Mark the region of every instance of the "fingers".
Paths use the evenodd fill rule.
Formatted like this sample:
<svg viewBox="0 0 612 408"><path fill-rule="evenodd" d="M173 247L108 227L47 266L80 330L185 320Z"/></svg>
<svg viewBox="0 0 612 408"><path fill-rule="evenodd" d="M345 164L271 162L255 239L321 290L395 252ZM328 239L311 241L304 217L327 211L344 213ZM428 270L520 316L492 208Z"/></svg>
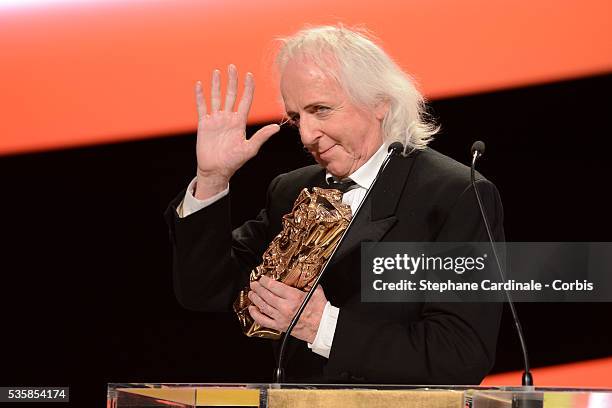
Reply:
<svg viewBox="0 0 612 408"><path fill-rule="evenodd" d="M240 101L237 112L245 118L247 117L252 103L254 91L254 81L253 76L250 72L246 74L243 94Z"/></svg>
<svg viewBox="0 0 612 408"><path fill-rule="evenodd" d="M263 327L265 327L278 330L277 325L275 321L259 311L257 307L253 306L249 306L248 309L251 316L255 321L257 323Z"/></svg>
<svg viewBox="0 0 612 408"><path fill-rule="evenodd" d="M233 110L236 98L237 90L237 72L236 68L232 63L228 67L228 82L225 101L224 111L229 112L233 112Z"/></svg>
<svg viewBox="0 0 612 408"><path fill-rule="evenodd" d="M251 282L251 291L249 291L248 296L252 303L248 310L252 318L260 325L273 329L285 331L294 316L305 296L304 292L264 276L259 281ZM311 301L298 322L292 335L298 338L312 343L316 336L323 311L327 302L322 288L318 286Z"/></svg>
<svg viewBox="0 0 612 408"><path fill-rule="evenodd" d="M282 299L278 296L274 294L257 281L255 281L250 283L250 287L252 292L266 303L270 305L275 309L279 309L283 306L281 305Z"/></svg>
<svg viewBox="0 0 612 408"><path fill-rule="evenodd" d="M220 93L221 95L220 84L220 70L214 70L212 75L211 96L211 113L215 113L220 110L221 102L221 98Z"/></svg>
<svg viewBox="0 0 612 408"><path fill-rule="evenodd" d="M249 140L249 142L252 146L253 151L253 155L255 155L263 144L273 135L277 133L280 129L280 126L277 124L271 124L266 126L265 126L256 132ZM271 280L275 282L277 281Z"/></svg>
<svg viewBox="0 0 612 408"><path fill-rule="evenodd" d="M294 288L283 283L279 282L264 275L258 281L261 286L266 289L273 294L281 298L286 299L291 299L303 293L303 292L298 289Z"/></svg>
<svg viewBox="0 0 612 408"><path fill-rule="evenodd" d="M237 98L238 80L238 75L236 67L231 63L228 67L228 81L223 110L226 112L232 112ZM247 73L245 80L244 91L238 107L237 112L246 119L252 103L254 91L254 81L252 73ZM221 110L221 72L217 69L213 71L211 87L211 114L215 113ZM196 98L198 105L198 113L202 118L206 113L206 104L203 95L201 82L196 83ZM200 107L203 107L203 115Z"/></svg>
<svg viewBox="0 0 612 408"><path fill-rule="evenodd" d="M285 315L289 320L293 315L302 301L305 295L302 291L274 280L266 276L262 276L258 281L254 281L250 283L249 299L265 314L276 319Z"/></svg>
<svg viewBox="0 0 612 408"><path fill-rule="evenodd" d="M278 317L278 311L265 300L254 291L249 291L248 297L251 301L261 312L270 317L274 319Z"/></svg>
<svg viewBox="0 0 612 408"><path fill-rule="evenodd" d="M195 86L196 106L197 104L198 119L201 120L206 114L206 102L203 93L203 89L201 81L197 81Z"/></svg>

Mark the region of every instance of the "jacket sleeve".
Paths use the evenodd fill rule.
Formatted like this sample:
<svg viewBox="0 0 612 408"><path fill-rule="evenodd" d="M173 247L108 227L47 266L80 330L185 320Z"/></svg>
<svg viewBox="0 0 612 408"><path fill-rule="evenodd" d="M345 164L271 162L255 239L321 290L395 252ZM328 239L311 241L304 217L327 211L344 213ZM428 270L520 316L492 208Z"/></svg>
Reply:
<svg viewBox="0 0 612 408"><path fill-rule="evenodd" d="M164 214L170 230L170 238L173 250L173 280L176 297L183 307L199 311L231 311L232 304L242 287L247 285L250 271L261 262L261 256L272 238L269 230L268 209L271 195L279 180L278 176L270 185L267 197L266 208L262 209L254 220L249 221L233 231L231 230L230 195L184 218L179 218L176 210L184 195L184 191L171 203Z"/></svg>
<svg viewBox="0 0 612 408"><path fill-rule="evenodd" d="M340 312L329 361L326 367L326 375L339 381L426 384L479 384L493 365L502 308L501 303L422 303L419 318L412 321L401 322L385 320L385 316L374 316L363 313L366 309L359 299L340 308ZM458 198L449 213L436 239L440 242L475 242L488 240L472 187L468 186ZM496 240L504 240L503 221L503 212L499 195L494 185L484 179L477 184Z"/></svg>

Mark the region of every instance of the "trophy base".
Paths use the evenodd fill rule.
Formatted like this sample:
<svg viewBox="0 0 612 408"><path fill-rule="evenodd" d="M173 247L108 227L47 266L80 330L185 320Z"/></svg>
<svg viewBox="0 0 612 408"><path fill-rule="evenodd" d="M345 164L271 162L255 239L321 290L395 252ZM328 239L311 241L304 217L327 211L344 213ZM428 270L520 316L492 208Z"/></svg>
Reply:
<svg viewBox="0 0 612 408"><path fill-rule="evenodd" d="M263 338L274 340L279 340L282 334L280 331L263 327L256 323L254 323L244 332L246 336L250 337Z"/></svg>

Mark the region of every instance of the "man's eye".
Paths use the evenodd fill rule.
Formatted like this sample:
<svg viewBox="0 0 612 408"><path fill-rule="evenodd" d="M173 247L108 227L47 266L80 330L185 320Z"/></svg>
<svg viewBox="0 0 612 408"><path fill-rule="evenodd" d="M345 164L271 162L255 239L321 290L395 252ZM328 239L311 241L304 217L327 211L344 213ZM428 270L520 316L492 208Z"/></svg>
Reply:
<svg viewBox="0 0 612 408"><path fill-rule="evenodd" d="M293 126L299 126L299 115L288 115L283 118L279 124L280 126L284 125Z"/></svg>
<svg viewBox="0 0 612 408"><path fill-rule="evenodd" d="M330 112L332 110L328 107L324 106L316 106L315 109L315 113L320 114L326 114Z"/></svg>
<svg viewBox="0 0 612 408"><path fill-rule="evenodd" d="M288 123L292 126L298 127L299 125L300 118L299 115L293 115L288 118Z"/></svg>

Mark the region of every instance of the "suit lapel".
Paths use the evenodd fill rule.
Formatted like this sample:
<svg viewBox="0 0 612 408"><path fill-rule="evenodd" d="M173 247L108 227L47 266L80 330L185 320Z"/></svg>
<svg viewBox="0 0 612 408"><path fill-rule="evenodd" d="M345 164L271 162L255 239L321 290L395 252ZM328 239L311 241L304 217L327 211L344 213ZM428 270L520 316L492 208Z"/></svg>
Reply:
<svg viewBox="0 0 612 408"><path fill-rule="evenodd" d="M357 215L349 232L345 237L333 258L330 264L334 264L353 251L363 242L379 242L397 221L396 213L398 204L418 151L415 151L406 157L398 157L391 159L387 166L374 186L369 196Z"/></svg>

